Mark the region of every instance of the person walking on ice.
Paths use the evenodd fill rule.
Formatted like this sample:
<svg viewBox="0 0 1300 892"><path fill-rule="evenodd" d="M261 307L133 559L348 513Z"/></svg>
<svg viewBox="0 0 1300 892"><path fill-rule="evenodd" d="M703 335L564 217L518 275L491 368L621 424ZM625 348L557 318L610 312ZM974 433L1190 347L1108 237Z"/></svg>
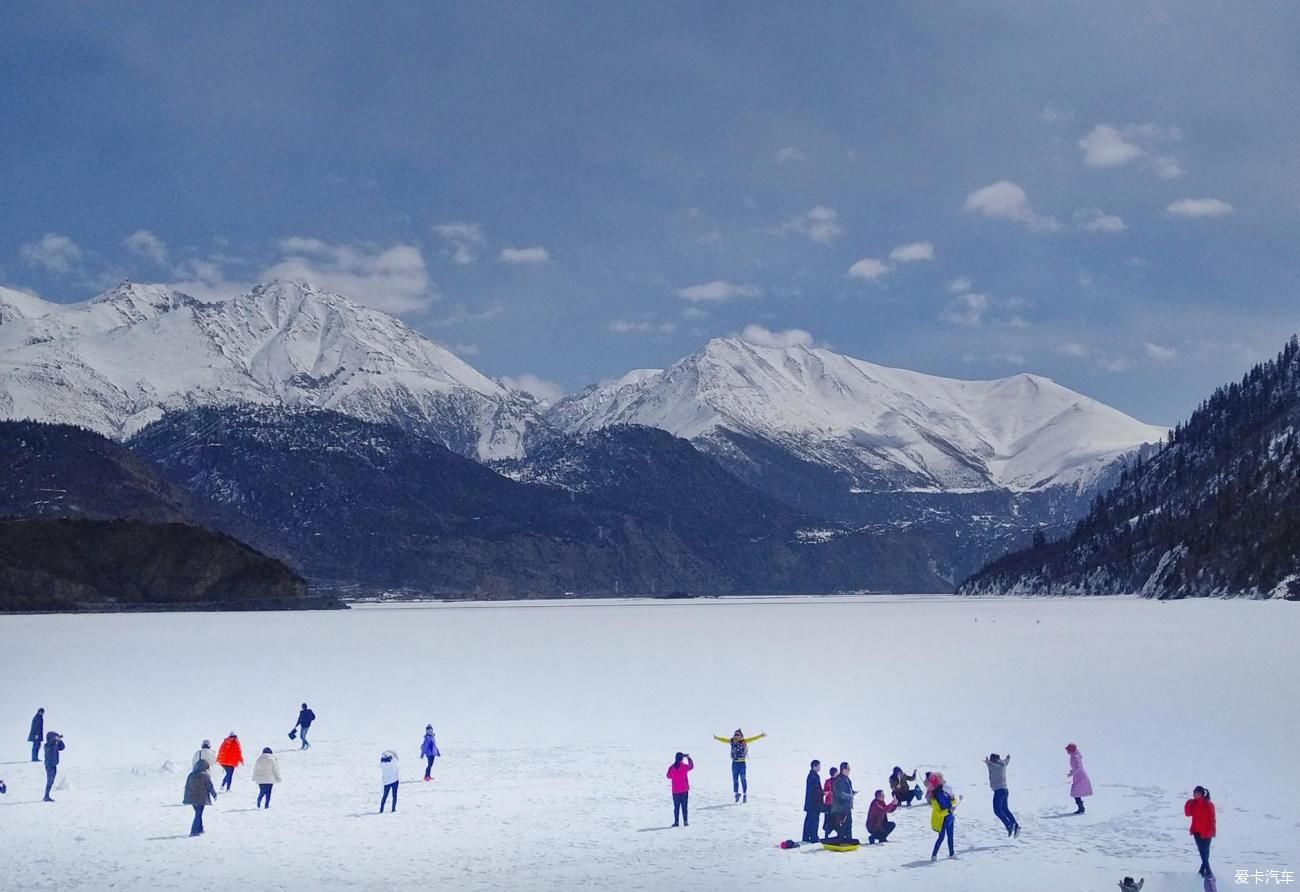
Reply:
<svg viewBox="0 0 1300 892"><path fill-rule="evenodd" d="M1194 839L1201 859L1201 865L1198 872L1201 877L1208 879L1214 876L1209 864L1209 855L1211 842L1216 833L1216 808L1211 799L1208 789L1202 786L1196 786L1193 792L1193 798L1186 801L1184 812L1186 816L1191 818L1190 832Z"/></svg>
<svg viewBox="0 0 1300 892"><path fill-rule="evenodd" d="M256 807L261 808L265 801L265 808L269 809L274 784L281 782L281 775L278 762L270 747L264 747L262 753L255 762L253 774L253 781L260 787Z"/></svg>
<svg viewBox="0 0 1300 892"><path fill-rule="evenodd" d="M1008 836L1018 836L1020 828L1009 808L1009 794L1006 777L1006 773L1010 758L1010 753L1001 759L995 752L984 760L988 771L990 788L993 792L993 810L995 815L1003 824L1007 831Z"/></svg>
<svg viewBox="0 0 1300 892"><path fill-rule="evenodd" d="M815 843L819 841L817 832L818 820L823 810L823 799L824 795L822 782L819 774L821 762L815 759L810 762L810 770L806 780L806 786L804 807L805 817L801 842L806 843Z"/></svg>
<svg viewBox="0 0 1300 892"><path fill-rule="evenodd" d="M300 749L305 750L311 748L307 736L310 728L316 717L314 712L309 708L307 703L303 702L297 720L296 728L298 729L300 738Z"/></svg>
<svg viewBox="0 0 1300 892"><path fill-rule="evenodd" d="M206 762L210 768L216 765L217 755L216 751L211 748L210 740L204 738L200 748L196 752L191 760L192 763L202 760Z"/></svg>
<svg viewBox="0 0 1300 892"><path fill-rule="evenodd" d="M725 744L729 744L732 764L732 770L733 790L736 802L747 802L747 773L746 768L749 744L767 737L765 732L753 737L745 738L742 731L738 727L730 739L715 735L713 739Z"/></svg>
<svg viewBox="0 0 1300 892"><path fill-rule="evenodd" d="M35 763L40 762L41 749L44 738L44 708L42 707L37 710L32 719L27 740L32 744L31 755L31 762Z"/></svg>
<svg viewBox="0 0 1300 892"><path fill-rule="evenodd" d="M941 846L946 837L949 859L955 858L954 843L955 819L954 810L961 797L954 797L951 790L946 786L942 774L936 772L932 776L933 787L930 794L931 816L931 825L937 836L932 852L931 862L936 861Z"/></svg>
<svg viewBox="0 0 1300 892"><path fill-rule="evenodd" d="M431 724L426 726L424 736L421 744L420 755L426 759L426 769L423 780L427 782L431 780L431 772L435 759L441 755L437 745L435 735Z"/></svg>
<svg viewBox="0 0 1300 892"><path fill-rule="evenodd" d="M671 782L671 788L674 818L672 827L678 827L680 823L689 827L688 809L689 795L689 781L688 774L694 767L693 761L689 754L677 751L674 763L667 769L666 776Z"/></svg>
<svg viewBox="0 0 1300 892"><path fill-rule="evenodd" d="M235 732L232 731L219 747L217 758L217 762L225 771L221 786L223 790L230 790L235 769L240 765L244 764L241 745Z"/></svg>
<svg viewBox="0 0 1300 892"><path fill-rule="evenodd" d="M1079 815L1084 814L1086 810L1082 798L1093 796L1093 790L1088 773L1083 765L1082 756L1076 744L1070 743L1065 747L1069 757L1070 771L1066 774L1072 781L1070 795L1074 798L1077 808L1074 814Z"/></svg>
<svg viewBox="0 0 1300 892"><path fill-rule="evenodd" d="M399 782L398 756L393 750L386 750L381 755L380 763L381 771L381 779L383 790L379 812L382 814L391 791L392 799L391 813L396 811L397 797Z"/></svg>
<svg viewBox="0 0 1300 892"><path fill-rule="evenodd" d="M186 779L183 804L193 806L194 816L189 836L194 837L204 833L203 812L207 805L214 801L217 795L209 773L209 763L203 760L196 760L192 771Z"/></svg>
<svg viewBox="0 0 1300 892"><path fill-rule="evenodd" d="M50 730L46 736L43 756L47 779L43 800L45 802L54 802L50 795L53 788L58 771L60 760L60 754L65 748L62 735Z"/></svg>

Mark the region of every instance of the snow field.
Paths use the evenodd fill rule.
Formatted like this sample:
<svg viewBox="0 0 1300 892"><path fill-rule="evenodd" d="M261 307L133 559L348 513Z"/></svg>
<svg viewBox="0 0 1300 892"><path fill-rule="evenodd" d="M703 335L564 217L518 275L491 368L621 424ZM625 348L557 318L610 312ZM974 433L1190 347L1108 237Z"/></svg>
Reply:
<svg viewBox="0 0 1300 892"><path fill-rule="evenodd" d="M1235 869L1300 869L1300 773L1295 758L1300 680L1291 665L1300 616L1290 604L1210 601L1161 604L1130 599L972 600L930 597L402 606L330 613L0 617L0 773L10 790L0 801L0 874L6 887L32 889L189 889L226 883L248 889L352 888L701 889L736 883L755 889L1108 890L1125 874L1148 877L1146 890L1202 889L1182 804L1196 783L1208 785L1218 805L1220 832L1212 857L1222 886L1232 886ZM776 848L781 839L799 839L804 778L813 756L827 767L847 759L860 796L853 822L861 838L867 800L893 767L942 770L964 800L957 813L957 861L931 864L928 807L899 808L891 842L850 853ZM190 809L179 805L189 758L205 736L216 744L232 729L239 733L248 763L205 816L206 836L189 840ZM39 803L43 775L22 739L37 705L67 741L55 804ZM982 758L1010 751L1010 805L1025 829L1013 842L993 816ZM727 747L711 739L737 728L770 736L750 746L750 802L732 805ZM674 829L666 770L677 748L693 754L691 827ZM1097 791L1083 817L1071 817L1064 744L1078 742ZM284 776L269 811L256 811L251 764L264 744L278 751ZM391 747L402 755L398 813L378 815L380 751ZM303 699L319 714L305 754L286 738ZM426 785L417 746L431 721L444 754Z"/></svg>

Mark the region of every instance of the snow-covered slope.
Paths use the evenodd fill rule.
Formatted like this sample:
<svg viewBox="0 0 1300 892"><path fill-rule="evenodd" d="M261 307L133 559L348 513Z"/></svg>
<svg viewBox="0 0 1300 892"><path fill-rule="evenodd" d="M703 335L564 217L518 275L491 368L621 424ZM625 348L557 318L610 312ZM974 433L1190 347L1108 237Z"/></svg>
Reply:
<svg viewBox="0 0 1300 892"><path fill-rule="evenodd" d="M126 283L87 302L68 305L51 304L18 292L0 292L0 392L0 416L77 424L114 437L127 437L172 408L243 402L327 408L370 421L388 422L436 437L458 453L485 460L521 456L524 433L537 419L532 400L482 375L448 351L389 316L299 282L272 282L226 302L203 303L164 287Z"/></svg>
<svg viewBox="0 0 1300 892"><path fill-rule="evenodd" d="M803 460L834 469L856 484L874 491L975 491L997 489L1024 492L1060 485L1081 488L1091 485L1121 456L1143 443L1158 441L1166 433L1044 378L1028 375L989 381L955 380L879 366L821 349L766 347L731 338L711 340L702 350L659 373L643 371L563 400L550 410L546 418L563 431L585 432L617 424L637 424L662 428L719 454L734 450L725 433L768 441Z"/></svg>

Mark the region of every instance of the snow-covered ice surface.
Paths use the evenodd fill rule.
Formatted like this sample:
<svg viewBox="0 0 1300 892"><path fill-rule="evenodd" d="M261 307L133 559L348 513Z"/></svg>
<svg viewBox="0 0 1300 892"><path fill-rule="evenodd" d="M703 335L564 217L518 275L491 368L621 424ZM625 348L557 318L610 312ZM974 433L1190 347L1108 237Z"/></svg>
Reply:
<svg viewBox="0 0 1300 892"><path fill-rule="evenodd" d="M1124 874L1147 877L1147 890L1201 890L1182 805L1192 785L1207 784L1218 804L1220 834L1212 854L1222 888L1234 886L1235 869L1300 871L1299 675L1293 665L1300 615L1293 603L1204 601L1163 604L1129 599L993 600L849 598L385 607L334 613L0 617L0 772L10 789L0 800L0 887L16 889L304 889L359 888L671 889L1112 890ZM928 809L900 809L891 843L842 855L808 847L782 852L776 843L800 836L804 775L810 758L851 761L861 798L854 825L893 765L942 770L965 800L957 815L958 860L931 864ZM187 838L191 811L179 804L188 760L204 736L216 742L237 730L249 762L207 815L205 837ZM26 760L28 722L37 705L68 743L55 804L40 804L43 771ZM993 817L982 758L991 751L1012 753L1010 805L1025 829L1011 842ZM770 734L751 748L749 804L732 805L727 748L711 739L737 728ZM673 829L666 768L677 748L694 754L690 828ZM1063 745L1078 742L1097 790L1084 817L1071 817ZM250 762L268 744L280 751L283 776L270 811L255 811ZM380 751L400 752L403 776L398 813L378 815ZM293 750L286 736L303 699L319 714L310 752ZM425 722L433 722L443 753L432 783L423 783L418 748Z"/></svg>

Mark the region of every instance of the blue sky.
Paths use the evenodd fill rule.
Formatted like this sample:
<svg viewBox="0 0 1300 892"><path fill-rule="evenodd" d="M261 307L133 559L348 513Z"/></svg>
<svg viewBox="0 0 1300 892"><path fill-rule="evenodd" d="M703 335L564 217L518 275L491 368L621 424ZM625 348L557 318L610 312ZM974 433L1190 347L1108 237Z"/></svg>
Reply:
<svg viewBox="0 0 1300 892"><path fill-rule="evenodd" d="M490 374L570 391L636 367L665 366L718 334L821 344L867 360L962 378L1040 372L1152 422L1176 422L1216 385L1278 349L1297 325L1300 261L1300 5L1196 3L328 3L11 4L0 35L0 282L58 300L81 300L122 278L180 283L198 296L223 296L269 276L304 277L400 315Z"/></svg>

